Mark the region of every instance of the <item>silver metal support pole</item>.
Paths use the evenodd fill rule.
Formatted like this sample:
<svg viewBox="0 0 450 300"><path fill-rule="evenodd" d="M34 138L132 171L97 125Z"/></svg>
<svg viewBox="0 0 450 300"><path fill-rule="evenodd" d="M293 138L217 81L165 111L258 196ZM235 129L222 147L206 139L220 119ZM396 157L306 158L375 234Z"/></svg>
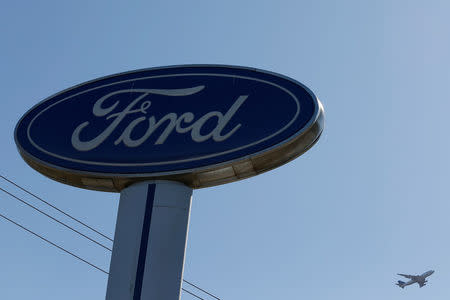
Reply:
<svg viewBox="0 0 450 300"><path fill-rule="evenodd" d="M168 181L147 181L132 185L121 192L115 235L106 295L106 300L179 300L181 295L181 288L191 201L192 189L180 183Z"/></svg>

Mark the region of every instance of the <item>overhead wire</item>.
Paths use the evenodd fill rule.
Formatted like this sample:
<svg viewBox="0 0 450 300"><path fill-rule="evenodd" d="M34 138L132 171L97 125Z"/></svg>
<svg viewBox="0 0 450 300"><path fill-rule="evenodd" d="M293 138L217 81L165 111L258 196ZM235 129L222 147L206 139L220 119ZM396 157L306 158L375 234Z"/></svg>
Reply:
<svg viewBox="0 0 450 300"><path fill-rule="evenodd" d="M73 253L50 241L42 236L32 231L20 224L0 213L0 217L1 217L17 226L30 233L50 244L59 249L69 254L78 259L104 273L109 274L108 272L97 266L80 257Z"/></svg>
<svg viewBox="0 0 450 300"><path fill-rule="evenodd" d="M202 298L199 296L195 294L194 293L187 290L183 288L182 289L183 291L193 296L198 299L202 300L206 300L203 298Z"/></svg>
<svg viewBox="0 0 450 300"><path fill-rule="evenodd" d="M62 247L54 243L40 235L27 228L24 226L13 220L0 213L0 217L19 227L24 230L33 235L39 238L53 246L66 253L85 263L94 268L108 275L110 273L109 272L82 258L70 251L65 249ZM206 300L199 296L194 293L183 288L182 289L182 290L191 295L199 299Z"/></svg>
<svg viewBox="0 0 450 300"><path fill-rule="evenodd" d="M4 176L0 175L0 179L1 178L49 206L60 212L80 224L102 236L106 238L111 241L115 241L114 240L88 225L46 201L9 179ZM82 236L91 241L99 245L112 253L112 249L98 242L59 220L46 213L22 199L4 189L0 187L0 191L2 191L10 196L23 203L60 224ZM16 225L30 233L36 236L52 245L65 252L106 274L110 274L108 272L78 256L73 253L50 241L14 221L1 214L0 213L0 217L1 217ZM208 295L218 300L222 300L221 299L196 285L184 279L183 278L183 282L184 282L190 285ZM204 299L182 288L182 290L200 299Z"/></svg>
<svg viewBox="0 0 450 300"><path fill-rule="evenodd" d="M0 188L0 192L1 191L21 202L26 205L37 211L47 217L62 225L92 242L110 251L112 251L112 249L97 241L84 234L70 226L60 221L54 217L44 212L43 211L17 196L9 192L2 188Z"/></svg>
<svg viewBox="0 0 450 300"><path fill-rule="evenodd" d="M60 209L38 196L26 189L17 184L13 181L2 175L0 175L0 179L1 178L18 188L23 191L49 206L61 213L80 224L84 226L92 231L113 242L113 239L104 234L83 222Z"/></svg>
<svg viewBox="0 0 450 300"><path fill-rule="evenodd" d="M186 283L196 288L201 291L218 300L222 300L221 299L205 290L204 290L196 285L186 280L182 280Z"/></svg>

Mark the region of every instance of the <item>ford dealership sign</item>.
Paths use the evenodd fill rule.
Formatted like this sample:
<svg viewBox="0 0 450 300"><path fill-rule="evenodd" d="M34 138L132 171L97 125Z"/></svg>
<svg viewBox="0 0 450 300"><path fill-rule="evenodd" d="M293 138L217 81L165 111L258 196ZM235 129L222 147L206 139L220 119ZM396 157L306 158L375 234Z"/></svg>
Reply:
<svg viewBox="0 0 450 300"><path fill-rule="evenodd" d="M119 191L132 182L148 179L166 179L180 181L195 188L225 183L258 174L283 164L305 152L319 137L323 128L323 110L321 104L311 91L301 84L284 76L255 69L239 67L210 65L190 65L147 69L108 76L73 87L54 95L35 106L23 116L16 127L15 138L21 155L33 168L54 179L80 187L111 191Z"/></svg>

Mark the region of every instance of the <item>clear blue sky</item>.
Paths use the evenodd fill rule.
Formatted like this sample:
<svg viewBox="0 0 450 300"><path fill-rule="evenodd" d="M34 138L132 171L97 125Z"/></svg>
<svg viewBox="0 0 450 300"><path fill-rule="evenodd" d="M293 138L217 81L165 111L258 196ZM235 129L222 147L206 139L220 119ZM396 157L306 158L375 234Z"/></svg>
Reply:
<svg viewBox="0 0 450 300"><path fill-rule="evenodd" d="M211 63L250 66L281 73L302 82L314 91L325 105L326 128L318 144L300 158L275 170L247 180L194 192L184 277L226 299L343 299L350 300L409 299L447 299L450 294L450 200L450 143L448 137L450 102L450 25L448 1L381 0L377 1L344 0L340 1L213 1L209 0L175 1L43 1L3 1L0 5L0 70L1 102L0 135L2 143L0 172L54 204L113 236L119 195L78 189L53 182L28 167L19 156L13 138L14 125L30 107L52 94L76 84L102 76L135 69L176 64ZM107 280L105 275L0 219L0 299L104 299ZM109 268L109 253L83 240L7 196L0 193L0 212L18 221L104 268ZM399 273L420 273L429 269L437 270L425 288L413 286L403 290L394 285ZM1 181L0 186L32 199ZM184 293L182 300L195 299Z"/></svg>

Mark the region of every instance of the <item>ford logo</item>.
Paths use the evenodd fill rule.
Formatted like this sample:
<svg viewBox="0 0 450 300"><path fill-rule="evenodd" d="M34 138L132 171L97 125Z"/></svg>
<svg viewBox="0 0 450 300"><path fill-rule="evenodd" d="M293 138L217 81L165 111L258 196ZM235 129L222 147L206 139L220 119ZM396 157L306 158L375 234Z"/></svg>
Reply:
<svg viewBox="0 0 450 300"><path fill-rule="evenodd" d="M85 188L110 191L119 191L134 181L152 179L165 179L181 181L194 188L216 185L252 176L279 166L300 155L315 143L323 130L323 109L320 102L309 89L296 81L281 75L251 68L210 65L191 65L147 69L113 75L81 84L63 91L46 99L28 111L16 125L15 139L20 153L27 163L41 173L59 181Z"/></svg>

